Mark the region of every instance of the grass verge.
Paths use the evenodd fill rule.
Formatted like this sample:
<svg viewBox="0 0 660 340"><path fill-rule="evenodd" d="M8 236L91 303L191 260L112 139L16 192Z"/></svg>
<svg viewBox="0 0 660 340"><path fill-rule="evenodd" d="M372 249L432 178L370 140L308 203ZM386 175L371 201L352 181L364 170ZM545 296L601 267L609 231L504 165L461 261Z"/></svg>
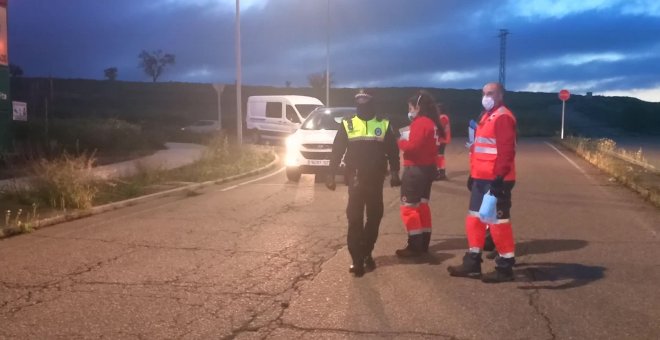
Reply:
<svg viewBox="0 0 660 340"><path fill-rule="evenodd" d="M621 183L640 194L644 198L653 203L656 207L660 207L660 172L643 166L645 161L641 151L634 153L627 152L616 147L616 143L610 139L593 139L569 136L562 140L557 139L556 142L573 151L578 155L605 172ZM621 158L627 158L633 161L627 161Z"/></svg>
<svg viewBox="0 0 660 340"><path fill-rule="evenodd" d="M37 227L37 223L41 217L51 217L66 214L67 210L84 212L90 208L185 186L191 184L212 181L248 172L266 166L275 159L271 149L257 146L247 145L239 147L231 144L226 137L219 136L208 141L206 150L197 162L177 169L167 170L151 168L137 162L135 174L130 177L100 181L91 176L94 160L92 155L71 156L66 154L52 161L39 161L32 166L32 179L28 190L19 186L4 188L0 195L0 208L5 214L4 224L0 225L0 236L28 232Z"/></svg>

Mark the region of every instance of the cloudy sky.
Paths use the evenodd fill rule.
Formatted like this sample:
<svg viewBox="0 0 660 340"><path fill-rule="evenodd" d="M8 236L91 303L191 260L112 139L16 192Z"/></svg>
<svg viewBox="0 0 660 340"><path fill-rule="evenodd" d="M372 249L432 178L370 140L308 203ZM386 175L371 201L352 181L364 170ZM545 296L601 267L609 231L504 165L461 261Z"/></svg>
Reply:
<svg viewBox="0 0 660 340"><path fill-rule="evenodd" d="M241 0L243 62L243 82L247 84L283 86L287 80L295 86L307 86L307 74L325 71L326 33L330 33L330 62L336 85L353 87L404 86L455 88L480 88L484 83L498 78L499 56L499 28L509 29L507 57L507 89L552 92L565 87L575 93L592 92L607 95L628 95L651 101L660 101L660 0L473 0L329 0L304 0ZM210 82L233 83L235 79L234 34L235 0L9 0L10 61L22 67L27 75L101 79L105 68L116 66L121 80L149 81L138 67L138 55L141 50L162 50L176 55L178 63L163 76L162 81Z"/></svg>

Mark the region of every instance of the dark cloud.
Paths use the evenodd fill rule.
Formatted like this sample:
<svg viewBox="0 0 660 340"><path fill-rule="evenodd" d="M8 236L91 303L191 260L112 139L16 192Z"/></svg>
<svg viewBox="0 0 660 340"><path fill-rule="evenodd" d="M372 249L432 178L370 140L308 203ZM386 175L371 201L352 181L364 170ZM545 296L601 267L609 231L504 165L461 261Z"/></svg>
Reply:
<svg viewBox="0 0 660 340"><path fill-rule="evenodd" d="M525 89L531 84L597 84L599 90L657 87L660 18L652 15L625 14L616 6L553 18L531 18L518 15L507 2L491 2L419 0L331 0L330 7L331 68L339 85L424 86L478 88L486 81L496 78L499 56L498 28L510 29L508 56L508 88ZM177 65L164 76L165 80L233 83L235 76L234 43L234 9L228 0L224 8L204 1L163 0L24 0L10 2L10 59L23 67L28 75L70 77L101 78L103 68L118 66L121 79L146 80L137 66L137 56L141 50L159 49L177 54ZM288 80L299 86L306 85L307 74L325 69L327 2L320 0L272 0L242 11L242 31L244 82L251 84L281 85ZM579 63L577 59L586 55L596 55L591 62Z"/></svg>

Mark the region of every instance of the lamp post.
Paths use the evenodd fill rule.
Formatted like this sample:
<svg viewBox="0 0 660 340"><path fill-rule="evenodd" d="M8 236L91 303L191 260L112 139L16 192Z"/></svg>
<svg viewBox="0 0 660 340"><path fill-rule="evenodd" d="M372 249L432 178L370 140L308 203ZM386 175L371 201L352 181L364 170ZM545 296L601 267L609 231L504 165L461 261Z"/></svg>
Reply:
<svg viewBox="0 0 660 340"><path fill-rule="evenodd" d="M330 0L327 0L327 11L326 34L326 106L329 107L330 105L330 59L329 55L330 51L329 47L330 41Z"/></svg>
<svg viewBox="0 0 660 340"><path fill-rule="evenodd" d="M237 144L240 146L242 143L242 107L241 84L242 80L241 59L241 48L240 25L240 0L236 0L236 35L235 39L236 43L236 61L237 65L236 74L236 117L237 121L236 125L237 129Z"/></svg>

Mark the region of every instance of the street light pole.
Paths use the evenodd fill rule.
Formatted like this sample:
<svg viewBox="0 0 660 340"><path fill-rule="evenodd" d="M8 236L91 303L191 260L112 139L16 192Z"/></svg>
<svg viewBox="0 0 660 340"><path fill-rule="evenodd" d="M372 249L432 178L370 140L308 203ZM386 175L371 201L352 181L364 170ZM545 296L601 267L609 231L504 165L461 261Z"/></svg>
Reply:
<svg viewBox="0 0 660 340"><path fill-rule="evenodd" d="M329 47L330 41L330 0L327 0L327 11L326 34L326 106L329 107L330 105L330 59L329 55L330 51Z"/></svg>
<svg viewBox="0 0 660 340"><path fill-rule="evenodd" d="M240 25L240 0L236 0L236 38L235 36L236 44L236 60L237 64L236 77L236 107L237 117L236 115L237 123L236 125L237 129L237 143L239 146L242 145L242 106L241 85L242 81L241 58L241 48Z"/></svg>

